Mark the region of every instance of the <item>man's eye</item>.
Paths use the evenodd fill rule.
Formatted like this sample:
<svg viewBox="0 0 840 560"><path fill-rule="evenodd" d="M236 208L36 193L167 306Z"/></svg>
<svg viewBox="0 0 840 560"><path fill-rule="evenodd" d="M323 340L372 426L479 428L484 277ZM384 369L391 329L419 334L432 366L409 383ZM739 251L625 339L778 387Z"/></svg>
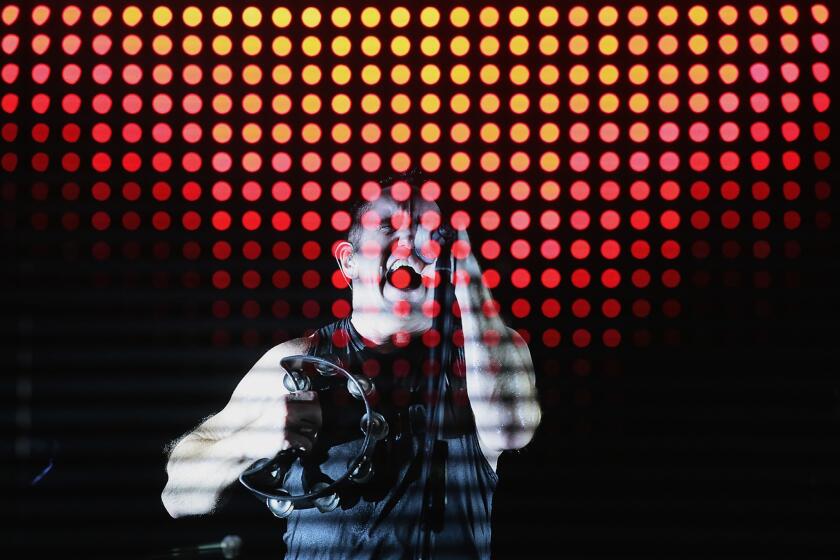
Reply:
<svg viewBox="0 0 840 560"><path fill-rule="evenodd" d="M385 222L387 223L381 223L379 227L380 231L393 231L393 226L389 223Z"/></svg>

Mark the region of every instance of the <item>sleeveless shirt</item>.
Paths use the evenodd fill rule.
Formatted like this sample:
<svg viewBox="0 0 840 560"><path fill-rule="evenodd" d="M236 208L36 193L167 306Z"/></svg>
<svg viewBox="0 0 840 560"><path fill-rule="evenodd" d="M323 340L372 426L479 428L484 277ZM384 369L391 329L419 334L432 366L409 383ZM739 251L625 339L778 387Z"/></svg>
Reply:
<svg viewBox="0 0 840 560"><path fill-rule="evenodd" d="M386 353L369 348L347 318L320 328L308 353L322 357L335 356L352 375L364 374L374 382L375 391L369 398L374 409L388 419L389 435L378 443L374 457L374 477L367 483L343 485L339 491L340 505L332 511L323 514L315 508L295 510L288 519L284 540L289 560L345 559L416 559L424 486L420 476L424 451L424 428L412 419L425 388L423 367L428 367L427 350L421 340L414 339L407 347ZM437 559L490 559L491 505L498 478L479 447L473 415L467 399L463 347L453 348L445 405L443 452L437 461L446 465L438 479L438 503L442 510L431 533L431 557ZM346 472L348 463L359 453L363 436L358 423L364 407L346 392L319 393L324 422L314 450L292 466L285 487L293 494L302 493L313 481L336 480Z"/></svg>

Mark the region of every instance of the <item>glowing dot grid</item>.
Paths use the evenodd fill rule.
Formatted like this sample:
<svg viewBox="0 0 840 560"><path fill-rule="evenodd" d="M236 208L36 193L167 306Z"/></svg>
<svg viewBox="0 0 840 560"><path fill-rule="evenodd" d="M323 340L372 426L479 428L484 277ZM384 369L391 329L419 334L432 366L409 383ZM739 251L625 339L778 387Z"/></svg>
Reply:
<svg viewBox="0 0 840 560"><path fill-rule="evenodd" d="M111 4L87 5L56 2L33 5L1 4L2 78L2 173L25 185L33 207L26 226L35 232L62 231L84 240L95 261L149 257L159 262L153 284L208 291L213 315L220 320L214 342L226 345L230 318L271 320L278 341L299 325L321 324L350 312L348 293L332 262L331 247L349 228L348 200L360 194L366 181L418 166L435 181L428 189L457 209L452 218L468 225L489 286L505 296L500 307L533 345L577 348L650 344L646 321L680 316L680 291L687 282L701 289L711 281L702 263L711 256L754 262L753 285L760 288L772 281L760 263L773 253L796 258L800 227L829 228L830 214L818 205L829 197L828 3L590 3L576 5L468 3L462 6L289 4L276 6ZM244 342L259 343L256 329L244 329ZM804 199L819 203L804 214Z"/></svg>

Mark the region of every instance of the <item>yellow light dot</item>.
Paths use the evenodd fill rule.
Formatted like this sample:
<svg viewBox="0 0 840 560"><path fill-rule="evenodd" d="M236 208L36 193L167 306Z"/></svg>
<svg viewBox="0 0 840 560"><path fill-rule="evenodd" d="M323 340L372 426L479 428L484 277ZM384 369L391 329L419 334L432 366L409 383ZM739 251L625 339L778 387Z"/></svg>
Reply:
<svg viewBox="0 0 840 560"><path fill-rule="evenodd" d="M708 78L709 74L708 68L702 64L695 64L690 67L689 72L689 78L693 84L702 84L706 82Z"/></svg>
<svg viewBox="0 0 840 560"><path fill-rule="evenodd" d="M465 37L459 35L452 39L450 43L450 49L452 53L456 56L463 56L468 53L470 48L470 44L469 40Z"/></svg>
<svg viewBox="0 0 840 560"><path fill-rule="evenodd" d="M511 9L509 16L509 20L511 24L515 27L521 27L527 24L529 17L529 13L526 7L518 6Z"/></svg>
<svg viewBox="0 0 840 560"><path fill-rule="evenodd" d="M539 42L539 49L542 54L547 55L552 55L556 54L559 49L559 43L558 39L554 36L550 35L546 35L541 38Z"/></svg>
<svg viewBox="0 0 840 560"><path fill-rule="evenodd" d="M279 85L283 85L288 84L291 79L292 75L291 69L285 64L281 64L274 67L272 74L272 79L275 83Z"/></svg>
<svg viewBox="0 0 840 560"><path fill-rule="evenodd" d="M393 83L400 85L404 85L410 81L411 73L409 67L403 64L398 64L393 67L391 71L391 79Z"/></svg>
<svg viewBox="0 0 840 560"><path fill-rule="evenodd" d="M377 37L373 36L367 36L362 40L361 49L364 54L371 57L376 55L380 52L381 48L381 42Z"/></svg>
<svg viewBox="0 0 840 560"><path fill-rule="evenodd" d="M381 72L378 66L374 65L366 65L362 71L362 78L363 82L369 85L373 85L378 83L381 79Z"/></svg>
<svg viewBox="0 0 840 560"><path fill-rule="evenodd" d="M539 135L541 140L546 143L552 143L558 140L560 135L560 129L556 124L552 123L544 123L540 128Z"/></svg>
<svg viewBox="0 0 840 560"><path fill-rule="evenodd" d="M142 12L138 7L134 6L128 6L123 12L122 16L125 24L132 27L136 25L141 21L143 16Z"/></svg>
<svg viewBox="0 0 840 560"><path fill-rule="evenodd" d="M391 22L395 27L401 28L406 26L409 24L411 17L410 13L408 9L404 7L398 7L393 9L390 16Z"/></svg>
<svg viewBox="0 0 840 560"><path fill-rule="evenodd" d="M500 44L497 38L493 36L486 36L481 39L480 45L480 51L486 56L492 56L496 54L499 50Z"/></svg>
<svg viewBox="0 0 840 560"><path fill-rule="evenodd" d="M345 36L339 36L333 39L331 47L334 54L341 57L345 56L350 53L351 47L351 43L349 39Z"/></svg>
<svg viewBox="0 0 840 560"><path fill-rule="evenodd" d="M509 44L509 48L512 54L518 56L527 53L529 47L529 43L527 38L522 35L516 35L510 40Z"/></svg>
<svg viewBox="0 0 840 560"><path fill-rule="evenodd" d="M320 140L321 136L321 131L320 127L316 124L312 123L306 123L301 129L301 137L305 142L310 143L315 143Z"/></svg>
<svg viewBox="0 0 840 560"><path fill-rule="evenodd" d="M458 93L453 96L450 101L450 106L453 112L458 114L462 114L468 111L470 106L470 101L468 96L462 93Z"/></svg>
<svg viewBox="0 0 840 560"><path fill-rule="evenodd" d="M615 53L618 49L619 45L619 41L615 36L611 35L604 35L599 41L599 51L603 54L607 55L611 55Z"/></svg>
<svg viewBox="0 0 840 560"><path fill-rule="evenodd" d="M232 42L228 36L221 35L214 38L212 44L212 48L214 53L218 54L223 56L229 54L232 50L233 46Z"/></svg>
<svg viewBox="0 0 840 560"><path fill-rule="evenodd" d="M272 137L275 142L281 144L285 144L291 139L292 135L292 131L290 126L284 123L278 123L273 127L272 132Z"/></svg>
<svg viewBox="0 0 840 560"><path fill-rule="evenodd" d="M600 69L599 74L599 79L601 83L608 85L612 85L618 80L619 76L619 72L617 67L613 65L605 65Z"/></svg>
<svg viewBox="0 0 840 560"><path fill-rule="evenodd" d="M405 114L410 110L411 104L410 98L404 94L398 94L393 96L391 100L391 108L394 113L399 114Z"/></svg>
<svg viewBox="0 0 840 560"><path fill-rule="evenodd" d="M658 43L658 47L661 52L666 55L671 55L677 51L678 47L678 41L676 37L672 35L668 34L661 37Z"/></svg>
<svg viewBox="0 0 840 560"><path fill-rule="evenodd" d="M392 39L390 47L393 54L397 56L403 56L407 54L410 50L411 46L411 42L407 37L403 36L397 36Z"/></svg>
<svg viewBox="0 0 840 560"><path fill-rule="evenodd" d="M549 85L554 85L559 79L559 71L556 66L552 65L546 65L541 68L539 75L540 80L542 84Z"/></svg>
<svg viewBox="0 0 840 560"><path fill-rule="evenodd" d="M162 35L158 35L153 39L152 46L154 52L160 55L165 55L171 52L173 45L172 40L168 36Z"/></svg>
<svg viewBox="0 0 840 560"><path fill-rule="evenodd" d="M168 7L164 6L159 6L153 10L152 17L153 22L158 26L163 27L167 25L172 21L173 17L173 13Z"/></svg>
<svg viewBox="0 0 840 560"><path fill-rule="evenodd" d="M825 5L820 4L812 6L811 10L814 20L819 24L825 24L829 16L829 12Z"/></svg>
<svg viewBox="0 0 840 560"><path fill-rule="evenodd" d="M279 28L285 28L291 23L292 17L291 13L289 9L284 7L280 7L275 9L272 13L272 21L275 26Z"/></svg>
<svg viewBox="0 0 840 560"><path fill-rule="evenodd" d="M619 16L618 12L614 7L610 6L606 6L601 9L598 14L598 18L601 25L608 27L614 25L617 21Z"/></svg>
<svg viewBox="0 0 840 560"><path fill-rule="evenodd" d="M434 36L425 36L421 41L420 49L423 54L427 56L433 56L437 54L440 50L440 41Z"/></svg>
<svg viewBox="0 0 840 560"><path fill-rule="evenodd" d="M570 24L576 27L584 26L588 20L589 15L587 10L583 7L577 6L571 9L568 16Z"/></svg>
<svg viewBox="0 0 840 560"><path fill-rule="evenodd" d="M544 7L540 10L539 15L539 20L542 25L547 27L555 25L559 19L559 13L557 9L549 6L550 7Z"/></svg>
<svg viewBox="0 0 840 560"><path fill-rule="evenodd" d="M312 36L308 36L302 41L301 48L304 54L308 56L313 57L319 54L321 50L321 42L318 37Z"/></svg>
<svg viewBox="0 0 840 560"><path fill-rule="evenodd" d="M334 26L341 28L347 27L350 23L352 18L350 10L345 7L339 7L334 9L331 15L331 20Z"/></svg>
<svg viewBox="0 0 840 560"><path fill-rule="evenodd" d="M610 114L614 113L618 109L619 105L619 99L617 95L610 93L608 93L601 96L599 100L599 108L603 113Z"/></svg>
<svg viewBox="0 0 840 560"><path fill-rule="evenodd" d="M708 98L705 94L701 93L696 93L689 97L689 106L693 112L698 113L705 112L708 108L710 103Z"/></svg>
<svg viewBox="0 0 840 560"><path fill-rule="evenodd" d="M589 99L585 94L577 93L572 95L569 101L569 107L571 111L577 114L583 113L587 111L589 106Z"/></svg>
<svg viewBox="0 0 840 560"><path fill-rule="evenodd" d="M228 124L224 123L218 123L213 127L212 131L212 135L215 142L223 144L228 142L231 140L233 133L232 128Z"/></svg>
<svg viewBox="0 0 840 560"><path fill-rule="evenodd" d="M183 39L182 44L182 48L185 53L189 55L196 55L200 53L202 48L202 43L200 38L194 35L188 35Z"/></svg>
<svg viewBox="0 0 840 560"><path fill-rule="evenodd" d="M459 28L467 25L469 21L470 17L469 11L463 7L456 7L451 11L450 16L450 21L452 25Z"/></svg>
<svg viewBox="0 0 840 560"><path fill-rule="evenodd" d="M183 12L182 17L184 24L190 27L194 27L198 26L201 22L203 18L202 11L198 8L193 6L185 8Z"/></svg>
<svg viewBox="0 0 840 560"><path fill-rule="evenodd" d="M339 85L346 85L350 80L352 76L351 69L347 66L342 64L336 66L332 69L331 76L333 82Z"/></svg>
<svg viewBox="0 0 840 560"><path fill-rule="evenodd" d="M441 104L439 97L435 94L425 94L421 99L420 105L423 112L429 114L433 114L437 112L440 108Z"/></svg>
<svg viewBox="0 0 840 560"><path fill-rule="evenodd" d="M636 85L640 85L646 82L649 76L649 72L646 66L640 64L636 64L630 68L628 75L630 82Z"/></svg>
<svg viewBox="0 0 840 560"><path fill-rule="evenodd" d="M493 123L487 123L481 127L479 134L482 140L486 143L494 143L500 138L501 132L499 127Z"/></svg>
<svg viewBox="0 0 840 560"><path fill-rule="evenodd" d="M696 25L703 25L708 19L708 10L703 6L697 5L689 9L688 14L689 20Z"/></svg>
<svg viewBox="0 0 840 560"><path fill-rule="evenodd" d="M331 104L332 109L335 113L340 114L344 114L348 113L352 106L351 98L347 95L342 93L337 95L333 97Z"/></svg>
<svg viewBox="0 0 840 560"><path fill-rule="evenodd" d="M768 20L769 14L767 9L763 6L754 6L749 9L749 14L752 21L758 25L763 25Z"/></svg>
<svg viewBox="0 0 840 560"><path fill-rule="evenodd" d="M719 46L721 50L726 54L732 54L737 51L738 47L738 40L733 34L727 34L722 36L719 40Z"/></svg>
<svg viewBox="0 0 840 560"><path fill-rule="evenodd" d="M352 130L347 124L343 123L339 123L333 126L331 135L333 139L336 143L342 144L347 143L351 139L352 135Z"/></svg>
<svg viewBox="0 0 840 560"><path fill-rule="evenodd" d="M424 83L429 85L436 84L440 80L441 74L439 67L435 65L429 64L424 66L421 70L421 79Z"/></svg>
<svg viewBox="0 0 840 560"><path fill-rule="evenodd" d="M530 101L527 95L521 93L517 93L512 96L509 102L510 109L515 113L521 114L527 111L530 105Z"/></svg>
<svg viewBox="0 0 840 560"><path fill-rule="evenodd" d="M213 81L220 85L225 85L231 82L233 75L232 71L229 66L222 64L214 67L212 73Z"/></svg>
<svg viewBox="0 0 840 560"><path fill-rule="evenodd" d="M213 97L212 106L215 112L219 114L226 114L230 112L233 106L233 102L230 96L226 94L219 94Z"/></svg>
<svg viewBox="0 0 840 560"><path fill-rule="evenodd" d="M430 28L435 26L439 23L440 19L440 13L438 9L434 7L425 7L421 12L420 17L421 23L425 26Z"/></svg>
<svg viewBox="0 0 840 560"><path fill-rule="evenodd" d="M677 21L678 17L678 11L672 6L663 6L659 11L658 16L661 23L667 26L673 25Z"/></svg>
<svg viewBox="0 0 840 560"><path fill-rule="evenodd" d="M111 9L107 6L98 6L93 9L93 22L97 25L102 26L108 23L111 19Z"/></svg>
<svg viewBox="0 0 840 560"><path fill-rule="evenodd" d="M520 64L513 67L510 72L510 78L511 82L517 85L524 85L528 81L530 73L527 66Z"/></svg>
<svg viewBox="0 0 840 560"><path fill-rule="evenodd" d="M569 44L569 50L572 54L577 55L581 55L585 53L588 49L589 45L589 41L585 36L581 35L575 35L570 39Z"/></svg>
<svg viewBox="0 0 840 560"><path fill-rule="evenodd" d="M242 106L244 111L250 114L254 114L259 112L262 106L262 101L260 97L256 94L251 93L247 94L243 97Z"/></svg>
<svg viewBox="0 0 840 560"><path fill-rule="evenodd" d="M495 26L498 22L500 18L499 12L496 8L492 7L485 7L480 11L479 16L479 20L483 26L487 27L491 27Z"/></svg>
<svg viewBox="0 0 840 560"><path fill-rule="evenodd" d="M272 101L272 107L274 112L278 114L287 114L291 110L292 104L291 100L289 96L285 94L276 94Z"/></svg>
<svg viewBox="0 0 840 560"><path fill-rule="evenodd" d="M242 130L242 137L245 142L252 144L257 142L261 139L262 135L262 130L260 126L254 123L247 123Z"/></svg>
<svg viewBox="0 0 840 560"><path fill-rule="evenodd" d="M470 71L468 66L461 64L457 64L451 69L450 74L450 78L454 84L462 85L468 82L470 75Z"/></svg>
<svg viewBox="0 0 840 560"><path fill-rule="evenodd" d="M730 63L728 63L721 66L719 70L719 75L723 83L727 84L731 84L738 80L739 72L736 66Z"/></svg>
<svg viewBox="0 0 840 560"><path fill-rule="evenodd" d="M679 97L672 93L664 93L660 98L659 103L659 107L662 112L667 113L673 113L678 109L679 105Z"/></svg>
<svg viewBox="0 0 840 560"><path fill-rule="evenodd" d="M411 134L411 130L409 126L404 123L396 123L391 129L391 136L394 141L399 144L406 143L410 138Z"/></svg>
<svg viewBox="0 0 840 560"><path fill-rule="evenodd" d="M321 69L317 66L309 64L305 66L301 72L301 76L303 80L306 84L313 85L319 83L321 79L322 75Z"/></svg>
<svg viewBox="0 0 840 560"><path fill-rule="evenodd" d="M540 100L540 108L543 113L549 114L553 114L558 110L560 105L560 101L557 95L552 93L548 93L543 95Z"/></svg>
<svg viewBox="0 0 840 560"><path fill-rule="evenodd" d="M677 80L679 76L679 70L675 65L671 64L667 64L660 67L658 77L660 82L666 85L670 85L674 84Z"/></svg>
<svg viewBox="0 0 840 560"><path fill-rule="evenodd" d="M364 112L368 114L375 114L380 110L381 106L381 100L377 95L373 94L367 94L362 97L361 105Z"/></svg>
<svg viewBox="0 0 840 560"><path fill-rule="evenodd" d="M321 21L321 12L317 8L313 7L306 7L301 14L301 21L306 27L313 28L317 27Z"/></svg>
<svg viewBox="0 0 840 560"><path fill-rule="evenodd" d="M242 20L245 25L249 27L255 27L259 25L262 21L262 12L256 7L251 6L244 9L242 15Z"/></svg>
<svg viewBox="0 0 840 560"><path fill-rule="evenodd" d="M732 25L737 21L738 17L738 11L732 6L724 6L719 10L718 15L721 21L726 25Z"/></svg>
<svg viewBox="0 0 840 560"><path fill-rule="evenodd" d="M705 36L701 35L693 35L689 40L688 46L692 53L699 55L705 53L708 49L708 41Z"/></svg>
<svg viewBox="0 0 840 560"><path fill-rule="evenodd" d="M495 113L499 109L500 105L500 100L496 94L489 93L483 95L480 100L480 105L481 109L484 113L491 114Z"/></svg>
<svg viewBox="0 0 840 560"><path fill-rule="evenodd" d="M450 165L453 170L457 172L464 172L468 170L470 166L470 158L468 154L464 152L457 152L452 155L450 161Z"/></svg>
<svg viewBox="0 0 840 560"><path fill-rule="evenodd" d="M631 95L628 102L628 105L631 111L635 113L643 113L648 109L649 105L649 100L646 94L640 93L636 93Z"/></svg>
<svg viewBox="0 0 840 560"><path fill-rule="evenodd" d="M422 126L420 133L421 138L424 142L429 144L437 142L441 136L441 131L438 125L434 123L427 123Z"/></svg>
<svg viewBox="0 0 840 560"><path fill-rule="evenodd" d="M528 140L530 133L530 129L526 124L522 123L514 123L511 127L509 131L509 135L512 141L516 143L522 143Z"/></svg>
<svg viewBox="0 0 840 560"><path fill-rule="evenodd" d="M261 82L263 73L261 67L255 64L248 64L243 70L242 74L243 80L246 84L251 85L255 85Z"/></svg>
<svg viewBox="0 0 840 560"><path fill-rule="evenodd" d="M361 20L363 24L367 27L375 27L380 23L381 19L381 15L378 9L372 7L368 7L363 9L361 15Z"/></svg>
<svg viewBox="0 0 840 560"><path fill-rule="evenodd" d="M232 21L233 15L230 9L226 7L218 7L213 10L212 15L212 20L216 26L221 27L227 27Z"/></svg>
<svg viewBox="0 0 840 560"><path fill-rule="evenodd" d="M259 37L253 35L249 35L243 39L242 44L242 49L244 53L250 56L253 56L259 53L262 49L262 43Z"/></svg>
<svg viewBox="0 0 840 560"><path fill-rule="evenodd" d="M634 35L628 43L628 50L633 54L638 56L645 53L648 49L648 41L646 37L642 35Z"/></svg>
<svg viewBox="0 0 840 560"><path fill-rule="evenodd" d="M753 51L758 54L762 54L766 51L769 46L769 42L765 36L760 34L755 34L750 39L750 45Z"/></svg>
<svg viewBox="0 0 840 560"><path fill-rule="evenodd" d="M450 138L457 143L462 143L466 142L469 138L471 134L470 127L463 123L457 123L451 127L450 132Z"/></svg>
<svg viewBox="0 0 840 560"><path fill-rule="evenodd" d="M632 25L637 26L643 25L647 22L648 18L648 12L646 8L642 6L634 6L629 10L628 15L628 19Z"/></svg>
<svg viewBox="0 0 840 560"><path fill-rule="evenodd" d="M576 85L581 85L587 82L589 78L589 71L587 67L583 65L578 64L573 66L569 71L569 81Z"/></svg>
<svg viewBox="0 0 840 560"><path fill-rule="evenodd" d="M277 36L273 41L272 45L272 49L275 55L280 56L287 56L291 51L292 43L288 37L284 36Z"/></svg>
<svg viewBox="0 0 840 560"><path fill-rule="evenodd" d="M319 96L315 94L310 93L305 95L301 101L301 106L304 112L311 114L315 114L319 112L321 108L322 104Z"/></svg>

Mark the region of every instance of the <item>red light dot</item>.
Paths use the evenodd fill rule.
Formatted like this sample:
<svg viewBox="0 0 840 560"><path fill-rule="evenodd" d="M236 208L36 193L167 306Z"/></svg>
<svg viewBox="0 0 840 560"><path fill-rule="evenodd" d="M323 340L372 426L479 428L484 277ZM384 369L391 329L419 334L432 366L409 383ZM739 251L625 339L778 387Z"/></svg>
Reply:
<svg viewBox="0 0 840 560"><path fill-rule="evenodd" d="M525 288L530 284L531 278L530 272L524 269L520 268L515 270L511 273L511 283L514 287L519 288Z"/></svg>
<svg viewBox="0 0 840 560"><path fill-rule="evenodd" d="M559 345L561 340L561 336L560 332L555 329L551 328L544 331L542 336L542 340L544 345L549 348L553 348Z"/></svg>
<svg viewBox="0 0 840 560"><path fill-rule="evenodd" d="M511 245L511 254L514 258L519 260L524 259L529 255L531 250L530 243L523 239L519 239L514 241Z"/></svg>
<svg viewBox="0 0 840 560"><path fill-rule="evenodd" d="M556 288L560 284L561 280L561 275L556 269L550 268L544 270L541 274L541 284L547 288Z"/></svg>
<svg viewBox="0 0 840 560"><path fill-rule="evenodd" d="M491 269L487 269L482 272L482 281L483 285L490 289L496 288L499 284L501 279L499 274L497 270Z"/></svg>
<svg viewBox="0 0 840 560"><path fill-rule="evenodd" d="M590 344L591 340L591 335L588 330L583 329L579 329L573 332L572 338L573 342L576 347L586 347Z"/></svg>
<svg viewBox="0 0 840 560"><path fill-rule="evenodd" d="M561 310L561 305L559 301L553 298L550 298L543 301L541 305L541 311L542 315L548 318L555 318L560 314Z"/></svg>
<svg viewBox="0 0 840 560"><path fill-rule="evenodd" d="M577 288L584 288L588 286L591 280L589 272L583 269L578 269L573 272L571 278L572 284Z"/></svg>

